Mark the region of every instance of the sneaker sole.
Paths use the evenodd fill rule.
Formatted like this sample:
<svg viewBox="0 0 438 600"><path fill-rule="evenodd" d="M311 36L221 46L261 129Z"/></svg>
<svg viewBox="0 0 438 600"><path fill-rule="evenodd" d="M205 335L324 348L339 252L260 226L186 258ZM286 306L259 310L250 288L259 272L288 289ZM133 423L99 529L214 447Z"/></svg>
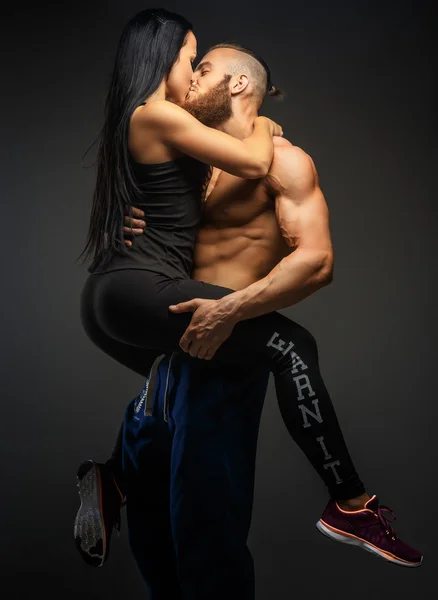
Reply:
<svg viewBox="0 0 438 600"><path fill-rule="evenodd" d="M316 524L317 529L324 535L335 541L359 547L392 563L395 564L406 567L418 567L422 565L423 557L422 557L420 562L412 562L406 561L382 550L368 542L367 541L332 527L320 519Z"/></svg>
<svg viewBox="0 0 438 600"><path fill-rule="evenodd" d="M77 549L85 561L92 566L99 567L103 565L104 561L106 545L106 536L102 512L100 476L96 465L91 461L87 461L79 467L77 475L77 486L81 503L75 519L74 528L74 537Z"/></svg>

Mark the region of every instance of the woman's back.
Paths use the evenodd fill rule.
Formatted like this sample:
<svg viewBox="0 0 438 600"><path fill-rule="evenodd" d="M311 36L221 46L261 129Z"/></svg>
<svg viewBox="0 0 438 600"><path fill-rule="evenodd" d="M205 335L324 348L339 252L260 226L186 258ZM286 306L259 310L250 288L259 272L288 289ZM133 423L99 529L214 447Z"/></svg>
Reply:
<svg viewBox="0 0 438 600"><path fill-rule="evenodd" d="M143 211L147 226L143 235L136 238L134 243L127 253L115 252L104 268L98 267L90 272L99 273L125 269L144 269L170 277L190 277L193 266L193 252L197 229L200 222L202 206L202 196L209 167L186 155L173 160L156 164L143 164L130 159L131 168L140 193L131 203Z"/></svg>

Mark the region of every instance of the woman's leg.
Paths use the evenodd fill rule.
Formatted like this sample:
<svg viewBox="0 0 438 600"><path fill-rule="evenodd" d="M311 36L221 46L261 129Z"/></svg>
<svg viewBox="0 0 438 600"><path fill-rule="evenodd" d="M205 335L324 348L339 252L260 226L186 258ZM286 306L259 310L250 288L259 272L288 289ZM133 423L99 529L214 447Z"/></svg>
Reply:
<svg viewBox="0 0 438 600"><path fill-rule="evenodd" d="M343 501L358 497L365 493L365 489L355 469L340 427L332 401L324 383L320 370L317 343L308 330L279 313L271 313L259 318L242 322L235 328L235 334L224 344L217 356L220 361L226 351L230 353L236 348L243 353L247 347L248 354L252 351L263 355L268 361L274 375L278 402L283 420L290 434L326 484L332 499ZM228 341L233 344L233 348L229 348Z"/></svg>
<svg viewBox="0 0 438 600"><path fill-rule="evenodd" d="M333 499L344 500L364 494L364 488L355 470L344 440L331 400L323 381L319 368L317 345L312 335L303 327L279 313L271 313L266 315L238 323L231 337L221 346L214 359L226 364L251 363L262 361L270 367L275 377L277 394L282 416L289 431L327 485ZM228 289L192 280L169 280L146 271L126 270L105 274L94 280L90 291L91 303L98 323L108 336L123 343L145 349L161 348L168 351L179 350L178 342L192 318L190 313L174 314L167 309L169 305L197 297L217 299L233 291Z"/></svg>
<svg viewBox="0 0 438 600"><path fill-rule="evenodd" d="M96 346L106 354L132 371L146 378L149 376L150 370L154 360L160 352L148 350L117 341L104 332L97 321L93 303L93 283L96 281L92 278L88 278L81 296L80 313L82 324L87 335ZM122 421L111 457L105 463L117 479L117 482L124 495L125 493L125 484L123 476L122 461L122 445L123 421Z"/></svg>
<svg viewBox="0 0 438 600"><path fill-rule="evenodd" d="M160 353L159 351L141 348L137 345L133 346L125 342L121 343L105 332L100 325L97 319L96 302L98 299L96 296L96 285L97 281L96 276L92 276L87 279L81 295L80 304L80 317L85 332L94 345L116 361L143 377L147 377L153 362Z"/></svg>

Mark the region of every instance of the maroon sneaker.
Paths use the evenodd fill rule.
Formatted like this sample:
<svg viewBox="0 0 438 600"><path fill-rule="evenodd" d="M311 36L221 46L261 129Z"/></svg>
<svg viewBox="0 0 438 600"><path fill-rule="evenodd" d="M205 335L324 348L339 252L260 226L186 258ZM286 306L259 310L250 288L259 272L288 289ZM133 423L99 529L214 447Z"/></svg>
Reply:
<svg viewBox="0 0 438 600"><path fill-rule="evenodd" d="M407 567L417 567L422 564L423 558L421 554L397 538L395 532L390 525L388 518L384 513L393 517L391 521L395 521L395 514L387 507L379 504L377 496L374 495L365 505L364 509L353 511L344 511L335 501L330 500L316 526L320 532L334 540L344 543L357 546L393 563Z"/></svg>
<svg viewBox="0 0 438 600"><path fill-rule="evenodd" d="M77 486L81 503L75 519L74 528L74 535L76 546L82 558L91 566L100 567L108 559L112 531L114 527L120 531L120 510L124 503L124 498L109 468L104 464L88 460L80 465L77 474Z"/></svg>

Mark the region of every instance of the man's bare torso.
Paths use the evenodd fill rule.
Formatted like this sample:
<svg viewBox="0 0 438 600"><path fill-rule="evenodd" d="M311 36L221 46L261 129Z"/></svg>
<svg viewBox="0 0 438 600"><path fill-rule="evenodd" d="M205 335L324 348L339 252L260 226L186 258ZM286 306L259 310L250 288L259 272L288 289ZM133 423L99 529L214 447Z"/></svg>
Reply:
<svg viewBox="0 0 438 600"><path fill-rule="evenodd" d="M198 233L195 249L195 266L192 277L198 280L235 289L241 289L262 278L291 251L281 234L275 212L275 202L271 191L265 179L253 180L245 180L234 176L215 168L207 192L201 229Z"/></svg>

